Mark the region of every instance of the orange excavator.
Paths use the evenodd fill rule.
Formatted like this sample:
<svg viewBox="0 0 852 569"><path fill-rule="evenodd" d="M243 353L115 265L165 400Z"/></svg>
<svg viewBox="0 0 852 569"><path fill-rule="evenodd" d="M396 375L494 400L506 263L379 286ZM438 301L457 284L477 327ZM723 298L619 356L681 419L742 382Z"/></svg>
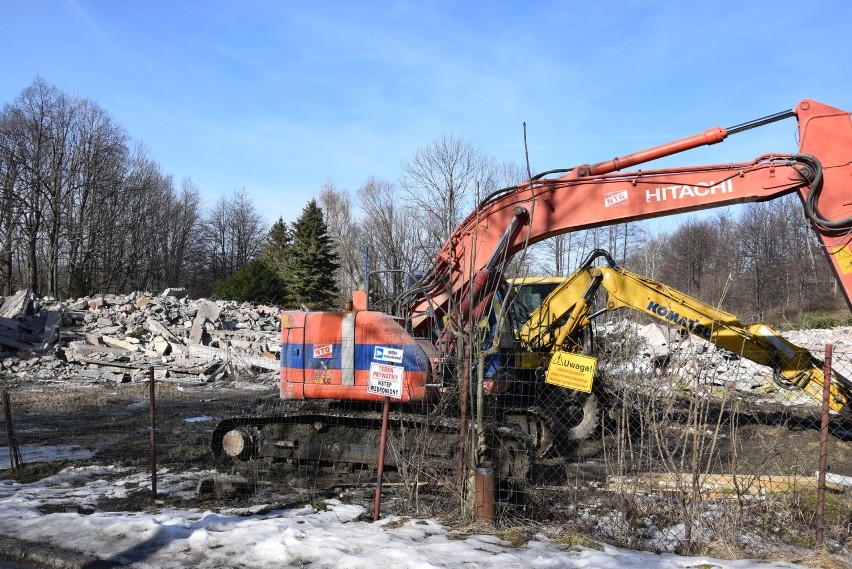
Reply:
<svg viewBox="0 0 852 569"><path fill-rule="evenodd" d="M275 411L225 419L213 430L213 453L242 460L256 458L375 464L379 447L380 406L387 397L396 403L394 422L398 450L410 444L405 435L425 426L447 441L430 444L434 462L458 460L458 437L473 428L468 419L472 402L467 399L470 384L482 386L478 393L497 401L508 394L500 419L477 435L496 451L501 476L521 475L548 429L550 420L533 396L523 400L531 379L499 375L483 378L469 362L498 347L494 338L484 347L475 340L498 289L505 286L503 271L511 257L531 244L567 232L747 202L767 200L798 192L806 215L829 260L848 304L852 295L852 128L849 112L804 99L795 108L729 128L715 127L695 135L606 161L538 174L528 181L490 194L457 228L404 300L405 314L393 315L367 310L365 293L357 292L345 310L337 312L287 311L282 316L280 403ZM768 153L746 162L640 170L625 169L702 146L716 144L737 133L791 117L797 119L800 142L798 154ZM452 391L460 395L460 404L443 405ZM392 467L397 455L389 454L384 461Z"/></svg>

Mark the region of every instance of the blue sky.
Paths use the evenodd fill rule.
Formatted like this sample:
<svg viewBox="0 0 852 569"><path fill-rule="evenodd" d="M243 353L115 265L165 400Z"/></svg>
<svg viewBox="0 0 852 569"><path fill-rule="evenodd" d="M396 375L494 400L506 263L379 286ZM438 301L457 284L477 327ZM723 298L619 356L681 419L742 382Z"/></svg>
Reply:
<svg viewBox="0 0 852 569"><path fill-rule="evenodd" d="M99 102L176 182L191 177L209 203L242 187L269 220L293 221L326 181L353 192L372 176L394 181L416 150L450 131L496 159L524 163L523 122L527 122L531 169L539 171L608 159L718 125L729 126L793 107L803 97L852 110L852 1L623 1L619 2L381 1L296 2L280 0L208 1L0 0L1 103L11 103L38 75L67 93ZM795 121L732 137L723 144L666 160L673 165L749 160L769 151L786 152L796 150Z"/></svg>

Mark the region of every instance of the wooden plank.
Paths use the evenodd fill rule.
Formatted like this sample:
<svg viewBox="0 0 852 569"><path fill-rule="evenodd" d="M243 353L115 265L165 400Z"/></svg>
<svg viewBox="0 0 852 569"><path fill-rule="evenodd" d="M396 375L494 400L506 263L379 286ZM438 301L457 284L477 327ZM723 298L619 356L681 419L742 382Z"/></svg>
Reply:
<svg viewBox="0 0 852 569"><path fill-rule="evenodd" d="M679 492L690 492L696 485L699 493L717 497L733 497L742 495L761 496L768 494L787 492L816 491L818 483L817 478L812 476L782 475L765 475L745 474L741 475L723 474L706 474L698 475L697 480L690 474L679 475L668 473L650 474L633 477L608 477L607 482L607 490L635 490ZM843 485L835 483L827 483L825 488L833 492L842 493L845 489Z"/></svg>

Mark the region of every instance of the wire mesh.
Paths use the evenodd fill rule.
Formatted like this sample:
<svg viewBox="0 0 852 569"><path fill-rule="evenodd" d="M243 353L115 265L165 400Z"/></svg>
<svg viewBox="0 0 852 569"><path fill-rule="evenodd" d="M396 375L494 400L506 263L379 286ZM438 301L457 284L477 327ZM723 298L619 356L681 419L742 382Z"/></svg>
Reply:
<svg viewBox="0 0 852 569"><path fill-rule="evenodd" d="M812 544L819 451L820 401L779 381L771 367L754 364L757 354L732 354L661 327L666 350L651 342L638 325L621 320L599 328L594 347L598 362L593 392L585 395L545 383L541 360L500 346L480 352L460 348L454 371L433 387L434 400L407 402L392 398L381 512L475 521L475 468L488 467L495 473L496 524L503 526L531 525L553 535L570 531L615 544L652 550L725 555L756 555L773 543ZM382 397L367 398L374 353L351 357L353 386L362 400L342 398L336 386L346 367L336 359L334 339L328 337L306 348L301 372L271 372L250 358L231 356L218 361L228 369L199 378L156 375L154 408L158 469L199 472L197 499L273 501L331 495L371 505L376 482ZM147 471L150 459L151 402L146 373L121 382L84 375L59 381L37 372L30 377L2 377L10 399L0 440L0 467L4 477L45 474L69 465L107 464ZM852 482L852 444L846 424L832 412L825 539L841 548L852 537L849 486ZM849 378L852 350L841 343L834 346L834 370ZM312 390L311 399L282 398L282 383L294 382ZM214 441L232 432L230 454ZM815 357L822 358L823 341L807 346ZM402 346L405 339L387 337L383 345ZM403 383L402 395L412 395L415 384ZM323 357L324 345L331 346L331 357Z"/></svg>

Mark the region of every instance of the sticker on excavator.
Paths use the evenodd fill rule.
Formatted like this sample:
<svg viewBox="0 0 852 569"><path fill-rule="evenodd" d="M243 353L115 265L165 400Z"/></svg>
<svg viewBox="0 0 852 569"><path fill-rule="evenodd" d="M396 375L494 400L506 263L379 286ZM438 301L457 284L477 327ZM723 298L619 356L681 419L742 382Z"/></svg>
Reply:
<svg viewBox="0 0 852 569"><path fill-rule="evenodd" d="M394 366L373 362L370 366L370 372L368 384L368 393L391 397L398 399L402 399L402 388L404 368L401 366Z"/></svg>
<svg viewBox="0 0 852 569"><path fill-rule="evenodd" d="M847 244L834 249L833 252L836 258L838 267L842 274L849 274L852 270L852 252Z"/></svg>
<svg viewBox="0 0 852 569"><path fill-rule="evenodd" d="M402 349L382 346L375 346L373 359L375 360L403 364L404 352Z"/></svg>
<svg viewBox="0 0 852 569"><path fill-rule="evenodd" d="M629 199L629 193L625 190L614 192L604 192L604 204L607 208L615 206L624 206L628 205Z"/></svg>
<svg viewBox="0 0 852 569"><path fill-rule="evenodd" d="M333 344L319 344L314 346L313 353L313 357L316 359L325 359L332 358L333 354Z"/></svg>
<svg viewBox="0 0 852 569"><path fill-rule="evenodd" d="M557 351L553 355L547 369L546 382L555 385L584 392L591 393L597 360L593 357L561 351Z"/></svg>

